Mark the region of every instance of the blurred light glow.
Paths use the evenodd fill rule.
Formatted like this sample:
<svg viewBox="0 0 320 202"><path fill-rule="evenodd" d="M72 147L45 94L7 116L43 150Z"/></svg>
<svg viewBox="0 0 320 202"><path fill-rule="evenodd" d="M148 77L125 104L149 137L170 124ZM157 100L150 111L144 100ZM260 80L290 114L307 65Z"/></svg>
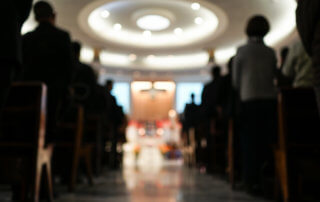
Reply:
<svg viewBox="0 0 320 202"><path fill-rule="evenodd" d="M124 66L130 64L130 62L127 54L123 54L110 52L106 51L101 51L99 56L100 62L101 64L106 65Z"/></svg>
<svg viewBox="0 0 320 202"><path fill-rule="evenodd" d="M137 26L141 28L142 29L148 30L157 31L163 30L169 27L170 25L170 20L167 18L163 16L157 15L145 15L147 16L143 16L137 20Z"/></svg>
<svg viewBox="0 0 320 202"><path fill-rule="evenodd" d="M147 90L152 88L152 82L144 81L134 81L136 82L132 82L131 85L132 90L135 91Z"/></svg>
<svg viewBox="0 0 320 202"><path fill-rule="evenodd" d="M181 35L183 32L183 30L179 27L175 29L174 32L176 35Z"/></svg>
<svg viewBox="0 0 320 202"><path fill-rule="evenodd" d="M152 35L151 31L147 30L143 31L143 36L146 37L151 37Z"/></svg>
<svg viewBox="0 0 320 202"><path fill-rule="evenodd" d="M149 67L165 69L180 68L202 67L206 65L208 61L209 57L208 53L204 51L196 53L180 55L168 56L160 56L146 57L144 61L145 65L149 66Z"/></svg>
<svg viewBox="0 0 320 202"><path fill-rule="evenodd" d="M192 9L195 10L199 10L201 6L200 5L199 3L192 3L191 6Z"/></svg>
<svg viewBox="0 0 320 202"><path fill-rule="evenodd" d="M34 30L36 28L37 24L33 18L29 18L23 25L21 30L21 34L23 35L29 32Z"/></svg>
<svg viewBox="0 0 320 202"><path fill-rule="evenodd" d="M82 62L89 63L93 62L94 58L94 50L92 48L84 46L84 47L81 48L80 57L80 59Z"/></svg>
<svg viewBox="0 0 320 202"><path fill-rule="evenodd" d="M165 90L172 91L175 89L175 83L173 82L166 82L160 81L162 82L154 82L154 84L153 84L155 89Z"/></svg>
<svg viewBox="0 0 320 202"><path fill-rule="evenodd" d="M122 25L118 23L114 24L113 28L117 31L120 31L122 29Z"/></svg>
<svg viewBox="0 0 320 202"><path fill-rule="evenodd" d="M231 47L231 48L220 49L216 50L214 54L215 58L215 62L219 63L219 64L228 62L230 58L236 54L236 49L235 47Z"/></svg>
<svg viewBox="0 0 320 202"><path fill-rule="evenodd" d="M117 103L117 105L122 106L123 110L126 114L129 114L130 112L130 87L129 83L123 82L115 82L112 89L111 94L115 96Z"/></svg>
<svg viewBox="0 0 320 202"><path fill-rule="evenodd" d="M194 19L195 24L199 25L203 24L204 20L202 19L204 18L198 17Z"/></svg>
<svg viewBox="0 0 320 202"><path fill-rule="evenodd" d="M137 58L138 57L134 54L130 54L129 56L129 60L132 62L136 60Z"/></svg>
<svg viewBox="0 0 320 202"><path fill-rule="evenodd" d="M170 27L171 23L169 18L158 16L157 19L162 19L163 22L159 23L154 23L160 21L158 20L151 23L150 19L154 17L150 18L148 17L144 25L149 24L142 30L152 31L152 37L145 37L151 34L142 34L141 30L123 26L125 22L122 23L122 30L119 25L115 25L110 16L107 20L101 16L101 12L107 9L111 14L115 11L121 10L120 6L124 3L128 6L132 5L139 6L143 5L145 1L132 1L124 0L109 3L97 8L90 13L88 17L88 25L95 34L100 38L112 42L128 46L141 47L163 47L167 48L188 45L196 42L215 33L217 30L219 24L219 20L216 14L211 10L202 6L199 9L197 21L198 25L193 23L180 27L184 30L178 38L174 31L175 30L165 28L166 26ZM180 1L174 4L184 7L190 7L190 3ZM164 29L160 32L156 32L160 29ZM194 20L193 17L189 20ZM116 22L119 24L122 22Z"/></svg>
<svg viewBox="0 0 320 202"><path fill-rule="evenodd" d="M200 105L201 103L201 96L203 88L203 83L197 82L179 82L178 84L177 82L176 101L176 109L179 114L183 113L184 110L187 103L191 103L191 94L194 93L195 95L195 104Z"/></svg>
<svg viewBox="0 0 320 202"><path fill-rule="evenodd" d="M103 10L101 13L101 17L103 18L107 18L111 15L110 14L108 10Z"/></svg>
<svg viewBox="0 0 320 202"><path fill-rule="evenodd" d="M158 128L157 130L157 134L161 136L163 136L164 132L165 131L161 128Z"/></svg>
<svg viewBox="0 0 320 202"><path fill-rule="evenodd" d="M283 40L285 38L295 29L296 25L296 20L295 11L297 7L297 3L296 0L282 0L277 2L279 5L279 7L281 3L286 8L285 12L281 12L282 17L278 19L280 20L274 22L271 26L271 30L265 38L265 43L271 46L272 46Z"/></svg>
<svg viewBox="0 0 320 202"><path fill-rule="evenodd" d="M144 128L140 128L138 131L138 133L140 136L144 136L146 134L146 130Z"/></svg>
<svg viewBox="0 0 320 202"><path fill-rule="evenodd" d="M169 114L170 119L171 118L175 118L177 116L177 112L173 109L171 109L168 114Z"/></svg>

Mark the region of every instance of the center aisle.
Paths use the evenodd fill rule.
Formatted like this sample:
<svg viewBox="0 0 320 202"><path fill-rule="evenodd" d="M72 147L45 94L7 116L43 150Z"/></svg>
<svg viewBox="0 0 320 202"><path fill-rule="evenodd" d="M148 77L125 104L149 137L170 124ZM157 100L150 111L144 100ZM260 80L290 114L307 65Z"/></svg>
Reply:
<svg viewBox="0 0 320 202"><path fill-rule="evenodd" d="M117 171L109 172L98 179L93 187L83 186L82 188L80 185L75 194L69 194L63 195L55 202L210 202L266 202L265 200L254 198L242 192L236 192L232 191L227 183L219 179L198 172L198 171L185 168L177 163L167 162L162 169L149 168L145 167L145 169L131 168L124 169L123 172Z"/></svg>

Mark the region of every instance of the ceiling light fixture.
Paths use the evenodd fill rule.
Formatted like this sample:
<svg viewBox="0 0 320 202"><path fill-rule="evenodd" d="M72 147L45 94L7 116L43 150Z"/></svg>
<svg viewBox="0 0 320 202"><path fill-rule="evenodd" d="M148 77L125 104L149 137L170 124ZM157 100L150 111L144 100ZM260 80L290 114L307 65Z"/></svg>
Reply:
<svg viewBox="0 0 320 202"><path fill-rule="evenodd" d="M192 3L191 6L192 9L195 10L199 10L201 6L200 5L199 3Z"/></svg>
<svg viewBox="0 0 320 202"><path fill-rule="evenodd" d="M107 18L111 15L110 14L108 10L103 10L101 13L101 17L103 18Z"/></svg>
<svg viewBox="0 0 320 202"><path fill-rule="evenodd" d="M129 60L132 62L136 60L137 58L138 57L134 54L130 54L129 56Z"/></svg>
<svg viewBox="0 0 320 202"><path fill-rule="evenodd" d="M165 29L169 27L170 25L170 21L168 18L158 15L146 15L139 18L136 23L139 28L146 30L156 31L160 31Z"/></svg>
<svg viewBox="0 0 320 202"><path fill-rule="evenodd" d="M113 28L117 31L118 31L122 29L122 25L118 23L114 24Z"/></svg>
<svg viewBox="0 0 320 202"><path fill-rule="evenodd" d="M195 24L199 25L203 24L203 19L201 17L197 17L197 19L196 17L194 21L195 23Z"/></svg>
<svg viewBox="0 0 320 202"><path fill-rule="evenodd" d="M179 27L175 29L174 28L174 33L177 35L181 35L183 32L183 30Z"/></svg>
<svg viewBox="0 0 320 202"><path fill-rule="evenodd" d="M146 37L151 37L152 35L151 31L147 30L146 30L143 32L143 36Z"/></svg>

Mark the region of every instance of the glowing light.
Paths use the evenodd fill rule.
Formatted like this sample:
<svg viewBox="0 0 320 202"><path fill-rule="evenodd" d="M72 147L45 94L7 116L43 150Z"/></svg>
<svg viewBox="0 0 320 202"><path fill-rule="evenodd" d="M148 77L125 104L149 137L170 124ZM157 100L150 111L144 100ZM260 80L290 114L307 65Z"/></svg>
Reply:
<svg viewBox="0 0 320 202"><path fill-rule="evenodd" d="M164 130L162 128L158 128L160 129L157 129L157 133L158 135L163 136L164 134Z"/></svg>
<svg viewBox="0 0 320 202"><path fill-rule="evenodd" d="M175 118L177 116L177 112L175 110L171 109L168 114L169 114L170 119L171 118Z"/></svg>
<svg viewBox="0 0 320 202"><path fill-rule="evenodd" d="M103 18L107 18L111 15L110 14L108 10L103 10L101 13L101 17Z"/></svg>
<svg viewBox="0 0 320 202"><path fill-rule="evenodd" d="M82 62L89 63L93 62L94 58L94 50L92 48L88 47L83 47L81 50L80 55L80 59Z"/></svg>
<svg viewBox="0 0 320 202"><path fill-rule="evenodd" d="M236 48L234 47L231 48L219 49L215 51L214 55L215 57L215 62L219 63L221 63L219 64L228 62L230 58L236 54Z"/></svg>
<svg viewBox="0 0 320 202"><path fill-rule="evenodd" d="M102 51L99 56L101 64L106 65L124 66L125 66L131 63L130 62L128 56L125 54L114 53L105 51Z"/></svg>
<svg viewBox="0 0 320 202"><path fill-rule="evenodd" d="M152 84L151 82L141 81L134 81L136 82L132 82L131 85L132 90L135 91L147 90L152 88Z"/></svg>
<svg viewBox="0 0 320 202"><path fill-rule="evenodd" d="M143 36L146 37L151 37L152 35L151 31L147 30L146 30L143 32Z"/></svg>
<svg viewBox="0 0 320 202"><path fill-rule="evenodd" d="M117 31L120 31L122 29L122 25L118 23L114 24L113 28Z"/></svg>
<svg viewBox="0 0 320 202"><path fill-rule="evenodd" d="M134 54L130 54L129 56L129 60L132 62L136 60L137 58L138 57Z"/></svg>
<svg viewBox="0 0 320 202"><path fill-rule="evenodd" d="M152 60L156 57L154 55L150 55L146 58L149 60Z"/></svg>
<svg viewBox="0 0 320 202"><path fill-rule="evenodd" d="M194 23L198 25L199 25L203 24L204 20L203 22L203 18L199 17L197 17L196 19L195 17Z"/></svg>
<svg viewBox="0 0 320 202"><path fill-rule="evenodd" d="M146 130L144 128L140 128L138 131L138 132L140 136L144 136L146 134Z"/></svg>
<svg viewBox="0 0 320 202"><path fill-rule="evenodd" d="M136 23L138 24L136 25L142 29L148 30L157 31L163 30L169 27L170 23L169 19L165 17L158 15L147 15L138 19Z"/></svg>
<svg viewBox="0 0 320 202"><path fill-rule="evenodd" d="M296 26L295 15L295 11L297 6L297 2L294 0L281 0L276 2L278 3L280 7L282 3L284 8L286 8L286 12L282 12L281 14L282 16L276 21L271 25L271 30L265 38L266 45L267 44L271 46L276 44L281 41L289 35L294 30Z"/></svg>
<svg viewBox="0 0 320 202"><path fill-rule="evenodd" d="M190 54L177 55L173 56L172 55L166 56L148 56L144 61L145 65L146 65L151 68L171 69L172 68L188 68L202 67L206 66L209 58L208 52L203 51L199 52Z"/></svg>
<svg viewBox="0 0 320 202"><path fill-rule="evenodd" d="M154 88L158 89L171 91L175 89L175 83L173 82L156 82L152 85L154 85Z"/></svg>
<svg viewBox="0 0 320 202"><path fill-rule="evenodd" d="M183 32L184 31L180 28L176 28L174 31L175 34L177 35L181 35Z"/></svg>
<svg viewBox="0 0 320 202"><path fill-rule="evenodd" d="M199 3L192 3L191 6L192 9L195 10L199 10L201 6L200 5Z"/></svg>
<svg viewBox="0 0 320 202"><path fill-rule="evenodd" d="M101 17L101 12L107 9L114 18L117 15L113 16L113 12L119 9L119 4L115 3L109 3L94 10L89 14L87 22L83 24L83 28L86 27L91 31L93 31L96 36L107 41L128 46L147 48L166 48L189 45L194 43L198 43L200 40L213 34L218 29L219 21L217 16L212 10L202 6L199 10L199 16L202 20L197 20L198 23L202 21L200 25L193 23L189 26L180 28L184 31L177 31L179 38L172 29L168 29L163 25L161 29L166 29L160 32L157 32L160 28L159 24L166 24L164 23L156 23L154 20L149 27L145 27L142 31L128 27L124 28L122 22L116 22L122 24L122 26L116 25L108 21ZM140 5L143 1L124 1L129 5ZM181 4L190 8L190 3L184 2L179 2L177 5ZM167 20L170 22L166 26L170 27L171 23L168 16ZM147 14L142 17L148 16ZM152 36L150 38L150 32ZM148 32L143 33L144 31Z"/></svg>
<svg viewBox="0 0 320 202"><path fill-rule="evenodd" d="M37 24L34 20L29 18L23 25L21 30L21 34L23 35L35 29L37 25Z"/></svg>

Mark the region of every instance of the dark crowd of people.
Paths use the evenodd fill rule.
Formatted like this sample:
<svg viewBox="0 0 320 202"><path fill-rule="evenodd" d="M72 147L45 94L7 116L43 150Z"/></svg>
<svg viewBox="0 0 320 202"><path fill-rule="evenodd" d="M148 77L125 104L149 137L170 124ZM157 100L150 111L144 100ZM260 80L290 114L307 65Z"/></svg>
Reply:
<svg viewBox="0 0 320 202"><path fill-rule="evenodd" d="M117 156L117 143L125 133L123 129L126 122L126 118L121 107L117 105L116 99L111 93L114 81L108 80L104 87L97 83L97 76L92 67L80 62L80 56L81 44L78 42L72 42L69 33L57 27L55 23L56 17L56 13L54 9L48 2L42 1L38 1L33 5L32 0L11 0L0 3L3 10L0 14L4 29L0 37L2 44L0 59L0 114L6 104L6 100L10 91L10 87L13 82L43 82L48 88L47 105L46 141L49 143L57 141L58 123L64 121L71 110L69 109L77 105L82 105L85 111L85 119L95 115L100 117L102 125L102 132L100 132L99 143L101 148L106 148L106 142L111 142L111 149L102 161L112 168L119 168L119 160ZM35 19L39 25L33 31L21 36L21 27L31 11L32 5ZM84 136L84 140L96 143L90 135L94 135L85 132ZM0 137L5 139L5 134L0 131Z"/></svg>
<svg viewBox="0 0 320 202"><path fill-rule="evenodd" d="M186 105L182 118L186 143L190 144L189 132L191 127L195 130L196 154L196 165L201 168L205 168L210 173L224 173L230 169L227 162L228 150L228 135L230 131L230 120L233 121L235 159L241 188L245 189L249 193L259 195L265 193L266 189L264 178L274 175L274 161L273 146L277 144L278 136L277 94L281 88L314 88L319 100L319 92L320 24L320 1L306 0L298 0L297 22L300 39L296 39L289 47L282 48L279 63L276 52L264 43L264 37L268 34L270 27L268 20L263 16L257 15L249 19L245 31L248 39L246 43L237 49L236 55L230 59L228 66L228 75L221 76L221 66L212 66L212 81L206 84L202 93L202 102L199 106L194 103L194 94L191 95L192 102ZM220 145L224 145L223 150L219 151Z"/></svg>

